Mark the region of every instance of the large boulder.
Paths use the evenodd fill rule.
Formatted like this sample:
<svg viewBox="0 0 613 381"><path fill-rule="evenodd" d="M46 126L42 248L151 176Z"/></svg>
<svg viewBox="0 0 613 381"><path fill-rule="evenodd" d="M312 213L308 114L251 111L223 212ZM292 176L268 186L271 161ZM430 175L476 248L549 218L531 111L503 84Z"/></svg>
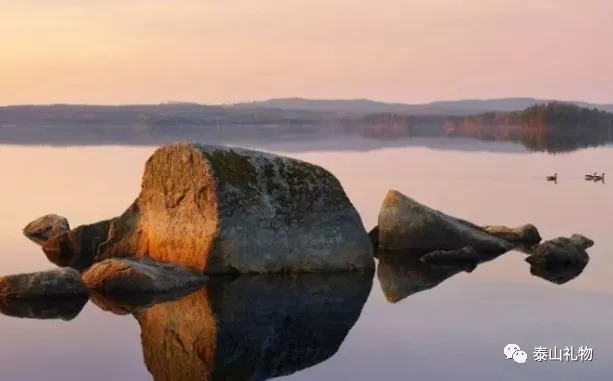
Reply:
<svg viewBox="0 0 613 381"><path fill-rule="evenodd" d="M74 229L54 236L43 243L42 248L44 253L51 262L61 267L70 267L81 271L87 268L95 261L98 248L101 243L107 240L109 230L112 220L105 220L97 223L80 226Z"/></svg>
<svg viewBox="0 0 613 381"><path fill-rule="evenodd" d="M533 266L548 267L584 265L589 262L589 256L585 250L593 245L593 241L579 234L575 234L569 238L565 237L559 237L534 246L529 251L530 256L525 259Z"/></svg>
<svg viewBox="0 0 613 381"><path fill-rule="evenodd" d="M314 272L358 270L374 270L374 261L370 242L359 215L347 197L339 181L323 168L294 159L242 149L181 143L163 147L157 150L146 163L140 195L131 207L111 224L107 241L99 246L97 259L117 257L149 256L157 261L175 263L203 273L215 274L236 273Z"/></svg>
<svg viewBox="0 0 613 381"><path fill-rule="evenodd" d="M487 233L515 244L527 247L537 244L542 240L537 228L531 224L526 224L515 228L497 225L491 225L483 226L483 228Z"/></svg>
<svg viewBox="0 0 613 381"><path fill-rule="evenodd" d="M23 274L5 276L0 278L0 299L40 299L67 298L87 295L87 290L81 280L79 272L73 269L67 268L55 269L42 272Z"/></svg>
<svg viewBox="0 0 613 381"><path fill-rule="evenodd" d="M503 253L513 249L513 244L489 234L481 228L471 223L448 215L421 204L414 200L394 190L390 190L385 199L379 215L379 247L388 250L454 250L470 246L481 253Z"/></svg>
<svg viewBox="0 0 613 381"><path fill-rule="evenodd" d="M64 217L54 214L48 214L37 219L31 222L24 227L23 230L24 235L37 244L41 245L53 236L64 233L70 230L68 220Z"/></svg>
<svg viewBox="0 0 613 381"><path fill-rule="evenodd" d="M137 259L126 259L116 258L102 261L93 265L83 273L82 277L85 284L89 289L93 289L104 294L133 294L162 293L169 292L180 289L185 289L202 285L206 279L206 277L191 270L174 264L157 263L147 258Z"/></svg>

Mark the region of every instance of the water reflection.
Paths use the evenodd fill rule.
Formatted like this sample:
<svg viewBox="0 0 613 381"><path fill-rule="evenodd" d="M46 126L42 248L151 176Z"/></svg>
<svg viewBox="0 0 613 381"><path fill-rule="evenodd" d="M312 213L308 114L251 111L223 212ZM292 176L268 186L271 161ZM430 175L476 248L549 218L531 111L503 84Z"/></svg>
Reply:
<svg viewBox="0 0 613 381"><path fill-rule="evenodd" d="M535 276L539 277L552 283L560 285L566 283L579 276L587 265L587 263L582 263L568 264L560 266L549 266L544 264L534 263L536 264L531 264L530 273Z"/></svg>
<svg viewBox="0 0 613 381"><path fill-rule="evenodd" d="M302 275L294 277L265 276L241 277L231 280L213 280L202 289L179 300L156 305L134 313L140 325L144 358L147 368L156 381L172 380L263 380L290 374L315 365L326 360L336 353L349 331L357 321L372 286L372 275L345 274L341 275Z"/></svg>
<svg viewBox="0 0 613 381"><path fill-rule="evenodd" d="M456 261L457 257L451 257L452 261L432 262L422 261L426 253L414 251L379 251L377 254L379 259L377 274L381 288L387 300L391 303L397 303L413 294L431 289L439 285L456 274L463 272L471 273L478 265L497 258L497 256L480 255L479 260L475 262L470 260L462 261ZM538 277L558 285L566 283L580 275L588 263L569 262L552 265L546 262L530 263L530 273L534 276ZM529 253L529 249L517 247L515 251L521 251L525 254Z"/></svg>
<svg viewBox="0 0 613 381"><path fill-rule="evenodd" d="M383 292L387 300L392 303L396 303L416 293L430 289L437 286L447 279L463 271L472 272L476 266L475 264L450 264L446 266L440 266L422 262L420 258L423 253L403 251L404 252L382 252L378 253L379 261L377 271L377 275Z"/></svg>
<svg viewBox="0 0 613 381"><path fill-rule="evenodd" d="M7 316L21 318L44 319L59 319L68 321L74 319L82 310L88 300L87 296L76 296L71 298L55 299L35 299L31 300L17 299L0 299L0 313Z"/></svg>

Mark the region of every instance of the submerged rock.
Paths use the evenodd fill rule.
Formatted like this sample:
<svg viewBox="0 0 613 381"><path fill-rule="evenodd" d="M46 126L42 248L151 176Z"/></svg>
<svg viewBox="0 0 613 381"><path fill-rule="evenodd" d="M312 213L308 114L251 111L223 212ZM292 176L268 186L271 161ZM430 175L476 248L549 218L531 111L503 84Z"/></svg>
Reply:
<svg viewBox="0 0 613 381"><path fill-rule="evenodd" d="M207 278L193 271L174 264L157 263L147 258L137 259L121 259L117 258L103 261L95 264L83 273L83 280L86 286L104 294L148 294L163 293L183 289L187 289L202 285Z"/></svg>
<svg viewBox="0 0 613 381"><path fill-rule="evenodd" d="M134 314L140 326L144 360L155 381L189 380L193 381L238 380L263 380L285 376L320 363L334 355L357 320L368 297L372 283L372 274L349 273L345 274L301 274L291 277L275 275L242 276L233 280L211 279L203 289L177 301L163 303Z"/></svg>
<svg viewBox="0 0 613 381"><path fill-rule="evenodd" d="M523 246L528 247L539 243L542 239L538 230L533 224L527 224L515 228L505 227L507 226L491 225L483 226L483 228L487 233L515 244L519 244Z"/></svg>
<svg viewBox="0 0 613 381"><path fill-rule="evenodd" d="M244 149L188 144L175 144L159 148L146 163L140 195L131 207L110 225L108 240L98 248L98 259L116 257L149 256L157 261L175 263L201 272L214 274L235 273L314 272L360 270L374 270L372 247L359 215L347 197L339 181L325 169L299 160Z"/></svg>
<svg viewBox="0 0 613 381"><path fill-rule="evenodd" d="M0 299L40 299L65 298L83 295L87 295L87 290L81 280L79 272L75 270L67 268L57 269L42 272L23 274L5 276L0 278Z"/></svg>
<svg viewBox="0 0 613 381"><path fill-rule="evenodd" d="M579 234L575 234L569 238L565 237L559 237L542 243L538 245L533 246L529 251L530 256L526 258L526 261L533 265L542 266L546 266L549 268L557 266L580 265L584 265L588 263L589 259L586 249L593 245L593 241Z"/></svg>
<svg viewBox="0 0 613 381"><path fill-rule="evenodd" d="M422 262L438 266L450 266L455 268L464 266L471 267L476 267L483 259L482 255L473 248L471 246L456 250L438 250L427 253L420 258Z"/></svg>
<svg viewBox="0 0 613 381"><path fill-rule="evenodd" d="M460 249L469 246L482 253L503 253L512 249L514 245L504 240L493 236L478 226L466 221L455 218L421 204L414 200L396 191L390 190L386 197L379 215L379 247L389 250L451 250Z"/></svg>
<svg viewBox="0 0 613 381"><path fill-rule="evenodd" d="M68 321L74 319L82 310L88 300L87 295L78 295L59 298L15 299L0 299L0 313L4 315L19 318L42 319L59 319Z"/></svg>
<svg viewBox="0 0 613 381"><path fill-rule="evenodd" d="M70 229L68 221L66 218L55 214L48 214L37 219L31 222L24 227L23 230L24 235L37 244L41 245L53 236L66 232Z"/></svg>
<svg viewBox="0 0 613 381"><path fill-rule="evenodd" d="M95 260L97 251L100 244L107 240L109 230L112 220L106 220L97 223L80 226L74 229L52 237L44 243L42 247L45 254L50 261L55 264L62 267L70 267L81 271L89 267Z"/></svg>

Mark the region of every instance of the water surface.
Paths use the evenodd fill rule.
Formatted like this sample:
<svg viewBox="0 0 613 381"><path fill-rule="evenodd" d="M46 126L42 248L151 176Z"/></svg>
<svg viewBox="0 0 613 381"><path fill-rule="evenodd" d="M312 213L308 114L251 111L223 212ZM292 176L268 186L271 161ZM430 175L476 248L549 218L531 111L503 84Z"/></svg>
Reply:
<svg viewBox="0 0 613 381"><path fill-rule="evenodd" d="M453 144L432 142L430 148L417 145L364 151L332 148L325 151L303 151L300 147L279 145L265 148L322 165L338 176L368 229L375 225L379 208L388 189L396 189L427 205L480 224L519 225L528 222L535 224L545 239L580 232L597 242L589 251L591 260L580 276L560 286L531 275L523 254L514 251L480 266L471 273L462 272L436 281L440 283L391 300L382 290L378 272L372 281L335 279L252 281L204 289L181 300L155 306L135 315L117 315L89 302L72 321L23 319L0 315L0 364L3 380L147 380L180 371L165 365L163 357L153 359L149 354L160 352L168 361L178 361L179 356L164 339L170 317L159 311L174 311L173 304L204 318L193 320L212 332L197 344L202 356L184 358L184 369L212 375L218 379L265 378L278 376L293 380L364 380L387 379L478 380L507 379L608 380L613 370L613 286L610 281L612 237L613 194L609 185L585 182L582 175L595 171L613 173L613 147L601 147L557 155L528 152L520 147L484 142L465 143L454 149ZM39 249L21 235L21 228L34 217L53 212L66 216L73 226L119 215L138 194L143 165L155 147L85 147L67 148L0 146L0 171L6 180L0 190L0 265L3 274L43 270L52 267ZM530 358L524 366L503 359L503 346L512 342L520 345L531 357L534 346L589 346L595 349L593 362L538 364ZM558 184L545 182L544 175L559 173ZM419 275L419 269L410 268L413 277ZM189 324L187 317L176 324ZM395 281L387 276L382 283Z"/></svg>

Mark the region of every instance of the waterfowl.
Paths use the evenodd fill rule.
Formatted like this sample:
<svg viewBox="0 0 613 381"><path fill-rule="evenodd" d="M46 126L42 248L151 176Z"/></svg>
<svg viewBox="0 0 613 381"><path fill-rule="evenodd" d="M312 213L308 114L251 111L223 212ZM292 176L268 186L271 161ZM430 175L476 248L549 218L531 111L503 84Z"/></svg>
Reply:
<svg viewBox="0 0 613 381"><path fill-rule="evenodd" d="M605 173L603 172L601 176L595 175L593 178L594 181L604 181L605 177Z"/></svg>
<svg viewBox="0 0 613 381"><path fill-rule="evenodd" d="M552 176L547 176L546 179L548 181L552 181L557 182L557 176L558 174L556 173Z"/></svg>
<svg viewBox="0 0 613 381"><path fill-rule="evenodd" d="M597 173L595 172L591 175L589 174L585 175L585 180L594 180L596 176L597 178Z"/></svg>

